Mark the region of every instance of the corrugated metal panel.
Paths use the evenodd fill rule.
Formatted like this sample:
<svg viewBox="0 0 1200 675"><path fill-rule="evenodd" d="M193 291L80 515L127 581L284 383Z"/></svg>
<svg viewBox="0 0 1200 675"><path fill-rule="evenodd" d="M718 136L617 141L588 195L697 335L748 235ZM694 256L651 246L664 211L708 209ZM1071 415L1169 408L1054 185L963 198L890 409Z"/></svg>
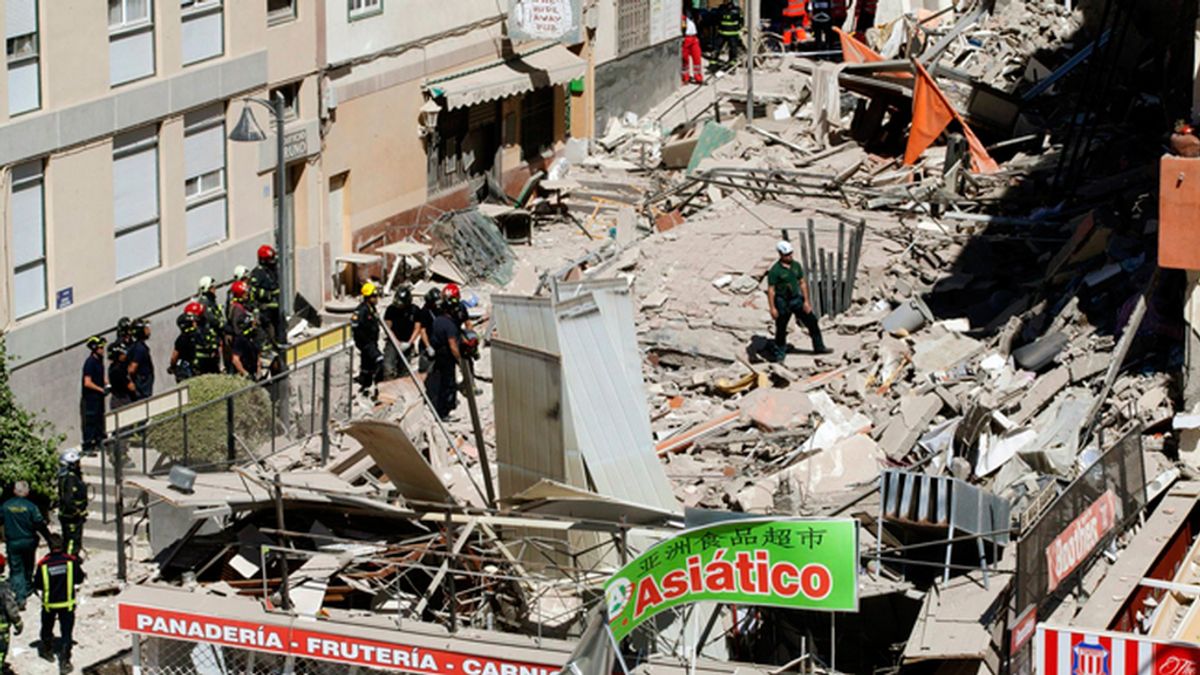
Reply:
<svg viewBox="0 0 1200 675"><path fill-rule="evenodd" d="M656 455L643 391L634 391L621 364L622 356L594 298L588 294L559 304L556 309L563 360L564 383L569 397L574 432L589 473L599 493L675 512L681 511L662 466Z"/></svg>
<svg viewBox="0 0 1200 675"><path fill-rule="evenodd" d="M558 356L497 339L491 344L498 474L501 498L507 498L532 486L543 478L567 483L564 447L562 403L561 360Z"/></svg>
<svg viewBox="0 0 1200 675"><path fill-rule="evenodd" d="M641 400L645 399L645 383L642 370L642 355L638 347L632 294L629 282L620 278L604 278L562 283L557 286L557 299L561 302L590 292L599 308L615 344L619 346L622 365L625 369L631 385Z"/></svg>
<svg viewBox="0 0 1200 675"><path fill-rule="evenodd" d="M560 354L552 300L548 298L505 295L492 295L493 319L496 324L496 337L511 343L555 354Z"/></svg>

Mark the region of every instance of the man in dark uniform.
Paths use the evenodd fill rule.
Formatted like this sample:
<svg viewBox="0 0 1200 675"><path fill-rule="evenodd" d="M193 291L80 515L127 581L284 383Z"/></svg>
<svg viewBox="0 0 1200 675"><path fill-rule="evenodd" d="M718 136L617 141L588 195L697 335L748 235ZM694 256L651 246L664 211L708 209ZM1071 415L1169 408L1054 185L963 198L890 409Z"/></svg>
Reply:
<svg viewBox="0 0 1200 675"><path fill-rule="evenodd" d="M419 349L421 356L419 367L419 372L427 372L430 368L433 351L430 341L434 321L439 313L439 307L441 303L442 292L436 288L431 288L425 293L423 306L417 312L416 318L419 331L418 337L419 344L414 343Z"/></svg>
<svg viewBox="0 0 1200 675"><path fill-rule="evenodd" d="M351 328L355 346L360 351L359 393L374 398L378 397L378 382L382 380L383 358L378 346L380 330L377 310L378 296L377 289L374 283L368 282L361 286L361 301L351 317Z"/></svg>
<svg viewBox="0 0 1200 675"><path fill-rule="evenodd" d="M780 258L768 271L768 300L771 315L775 322L774 353L771 360L781 361L787 353L787 337L788 323L793 315L807 330L813 341L813 353L818 354L827 354L831 352L824 344L817 317L813 314L808 285L801 267L793 258L794 249L788 241L780 241L776 246Z"/></svg>
<svg viewBox="0 0 1200 675"><path fill-rule="evenodd" d="M200 313L192 314L186 308L184 313L177 318L177 325L180 332L175 340L167 371L169 374L173 374L177 383L193 377L196 373L195 369ZM199 307L199 303L189 303L189 310L193 305Z"/></svg>
<svg viewBox="0 0 1200 675"><path fill-rule="evenodd" d="M59 518L66 552L72 555L79 555L82 549L83 530L88 513L88 500L87 487L82 477L79 452L74 449L68 449L61 456L58 478Z"/></svg>
<svg viewBox="0 0 1200 675"><path fill-rule="evenodd" d="M429 337L430 348L432 352L432 365L426 376L426 392L438 416L443 420L447 419L457 404L456 368L461 358L459 347L459 328L451 317L447 308L442 306L433 322Z"/></svg>
<svg viewBox="0 0 1200 675"><path fill-rule="evenodd" d="M132 342L127 351L130 399L132 401L144 400L152 395L155 379L154 366L149 347L145 342L150 336L151 330L148 322L142 318L132 324L130 331Z"/></svg>
<svg viewBox="0 0 1200 675"><path fill-rule="evenodd" d="M731 66L736 64L741 46L741 33L744 21L741 13L734 0L726 0L718 11L717 30L718 40L713 56L714 60L720 59L723 52L728 48L729 56L727 64Z"/></svg>
<svg viewBox="0 0 1200 675"><path fill-rule="evenodd" d="M9 651L10 627L17 636L23 632L23 624L20 614L20 606L16 603L14 593L8 580L4 579L0 581L0 671L6 672L5 667L6 658ZM6 561L5 557L0 554L0 578L4 574Z"/></svg>
<svg viewBox="0 0 1200 675"><path fill-rule="evenodd" d="M109 349L108 384L110 395L109 404L110 410L115 410L129 403L128 370L128 365L126 357L126 347L120 340L113 343Z"/></svg>
<svg viewBox="0 0 1200 675"><path fill-rule="evenodd" d="M265 344L275 345L279 342L277 330L280 326L280 289L276 269L276 252L270 245L263 245L258 248L258 266L251 272L249 280L251 299L258 314L258 324L265 336Z"/></svg>
<svg viewBox="0 0 1200 675"><path fill-rule="evenodd" d="M397 290L392 302L385 311L384 320L393 335L400 344L400 351L403 351L406 358L410 356L410 350L419 336L419 325L417 321L418 308L413 304L412 291L410 287L404 286ZM391 340L385 340L385 378L392 379L407 373L396 349Z"/></svg>
<svg viewBox="0 0 1200 675"><path fill-rule="evenodd" d="M30 488L25 480L15 482L13 489L13 497L4 502L2 509L5 532L6 553L11 569L11 582L17 604L23 607L26 599L33 591L31 586L33 575L37 544L39 534L49 542L50 533L41 512L35 504L28 499Z"/></svg>
<svg viewBox="0 0 1200 675"><path fill-rule="evenodd" d="M84 452L97 452L105 436L105 398L109 392L104 363L106 340L100 336L93 336L85 342L90 352L82 369L81 414L81 433Z"/></svg>
<svg viewBox="0 0 1200 675"><path fill-rule="evenodd" d="M84 581L85 575L77 558L65 552L61 538L55 535L49 538L50 553L38 563L35 576L42 599L40 642L38 648L39 657L45 660L52 660L53 629L56 619L60 628L59 673L70 673L72 669L71 659L77 597L77 587Z"/></svg>
<svg viewBox="0 0 1200 675"><path fill-rule="evenodd" d="M251 307L249 283L243 279L238 279L231 284L225 315L226 322L222 327L222 351L224 355L226 372L236 374L232 361L234 339L239 333L237 328L242 322L241 317L245 315L253 316L253 312Z"/></svg>
<svg viewBox="0 0 1200 675"><path fill-rule="evenodd" d="M259 376L259 366L261 354L261 348L259 344L259 330L253 315L246 312L233 315L237 324L234 328L235 334L232 339L231 348L231 360L232 372L252 380L257 380Z"/></svg>

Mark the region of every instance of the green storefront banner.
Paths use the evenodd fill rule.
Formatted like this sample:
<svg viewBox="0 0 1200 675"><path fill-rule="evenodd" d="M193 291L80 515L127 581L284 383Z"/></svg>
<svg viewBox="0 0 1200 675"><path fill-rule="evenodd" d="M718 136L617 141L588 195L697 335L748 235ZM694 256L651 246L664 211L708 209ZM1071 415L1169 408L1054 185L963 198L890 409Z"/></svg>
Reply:
<svg viewBox="0 0 1200 675"><path fill-rule="evenodd" d="M701 601L833 611L858 611L858 521L851 519L750 519L726 522L689 530L655 545L616 573L604 586L607 615L614 638L620 640L646 620L663 611L684 604Z"/></svg>

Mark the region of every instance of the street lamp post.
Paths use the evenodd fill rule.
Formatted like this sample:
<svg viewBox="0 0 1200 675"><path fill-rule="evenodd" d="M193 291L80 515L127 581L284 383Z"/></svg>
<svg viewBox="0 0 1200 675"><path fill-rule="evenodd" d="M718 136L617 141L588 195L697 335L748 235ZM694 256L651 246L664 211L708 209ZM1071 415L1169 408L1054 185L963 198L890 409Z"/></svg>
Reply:
<svg viewBox="0 0 1200 675"><path fill-rule="evenodd" d="M272 101L255 98L245 98L244 102L253 102L266 108L272 115L275 125L276 157L275 181L276 205L274 238L278 256L278 281L280 289L280 316L275 328L277 345L285 345L287 341L287 325L292 313L294 292L292 232L286 221L284 203L286 192L286 160L284 154L284 143L285 101L282 93L276 92ZM237 125L229 135L229 140L237 142L260 142L266 140L266 135L256 121L250 108L246 106Z"/></svg>

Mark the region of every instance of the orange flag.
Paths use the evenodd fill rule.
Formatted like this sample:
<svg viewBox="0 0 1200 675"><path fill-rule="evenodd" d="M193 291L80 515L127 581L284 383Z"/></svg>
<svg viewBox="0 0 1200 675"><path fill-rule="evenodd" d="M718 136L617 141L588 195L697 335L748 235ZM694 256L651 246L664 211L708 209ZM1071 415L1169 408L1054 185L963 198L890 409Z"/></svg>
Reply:
<svg viewBox="0 0 1200 675"><path fill-rule="evenodd" d="M951 121L958 121L967 140L971 157L971 169L978 173L993 173L999 171L999 167L987 152L982 143L954 108L926 70L919 62L913 61L917 74L913 96L912 127L904 158L904 165L912 165L920 156L941 134Z"/></svg>
<svg viewBox="0 0 1200 675"><path fill-rule="evenodd" d="M839 28L834 28L840 40L844 63L871 63L885 61L884 57L873 50L866 44ZM900 72L888 72L878 73L882 76L905 79L911 79L913 75L905 70Z"/></svg>

